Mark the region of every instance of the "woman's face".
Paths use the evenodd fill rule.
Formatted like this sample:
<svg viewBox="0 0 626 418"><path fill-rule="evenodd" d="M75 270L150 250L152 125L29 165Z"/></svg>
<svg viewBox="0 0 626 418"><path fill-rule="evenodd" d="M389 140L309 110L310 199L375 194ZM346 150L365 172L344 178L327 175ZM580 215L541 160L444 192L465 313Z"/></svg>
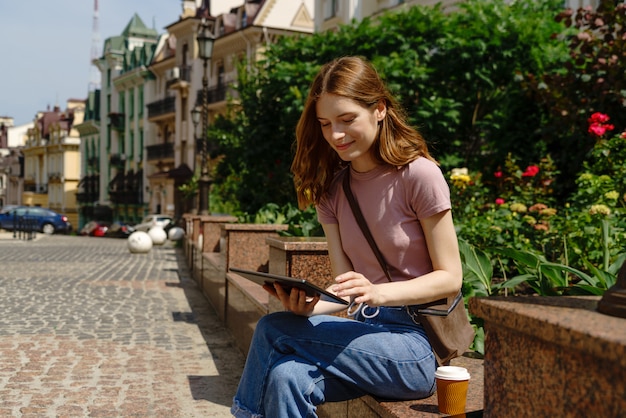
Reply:
<svg viewBox="0 0 626 418"><path fill-rule="evenodd" d="M319 120L324 138L337 153L342 160L351 162L352 167L357 171L364 172L371 170L378 164L371 152L371 147L375 140L378 133L378 122L384 119L386 112L386 107L382 101L368 108L355 101L345 97L332 94L325 93L320 96L316 104L316 113Z"/></svg>

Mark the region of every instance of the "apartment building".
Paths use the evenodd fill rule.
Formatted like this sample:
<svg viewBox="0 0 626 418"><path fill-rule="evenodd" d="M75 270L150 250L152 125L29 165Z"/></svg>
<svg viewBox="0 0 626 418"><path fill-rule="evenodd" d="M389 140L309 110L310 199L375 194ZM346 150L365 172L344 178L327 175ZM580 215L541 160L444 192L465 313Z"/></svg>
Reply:
<svg viewBox="0 0 626 418"><path fill-rule="evenodd" d="M152 126L146 122L145 103L154 96L155 77L148 69L159 42L159 36L156 30L147 27L136 13L119 36L108 37L104 42L103 53L94 63L101 72L101 88L90 100L98 100L97 109L98 115L93 114L86 125L80 126L83 133L83 159L87 164L81 178L80 200L85 218L81 221L86 221L90 212L97 220L137 223L147 212L144 167L144 143L146 136L152 136ZM99 197L95 200L93 194L97 191Z"/></svg>
<svg viewBox="0 0 626 418"><path fill-rule="evenodd" d="M243 60L253 62L261 57L265 48L279 37L313 33L313 0L249 0L240 2L238 6L216 16L210 15L210 1L184 0L182 13L177 21L166 27L167 35L162 38L149 68L155 76L155 100L147 103L149 121L156 127L154 136L146 138L147 159L146 172L150 211L166 213L176 216L197 210L198 198L190 199L179 187L200 176L204 137L201 124L193 124L192 111L206 114L206 123L211 124L217 114L225 112L229 99L236 99L236 92L232 86L237 80L237 65ZM211 58L205 62L199 55L197 37L203 23L208 25L208 29L215 39ZM215 164L214 155L208 155L207 162L209 173ZM205 75L207 84L206 107L203 83Z"/></svg>
<svg viewBox="0 0 626 418"><path fill-rule="evenodd" d="M112 220L111 206L100 204L100 155L101 151L100 142L100 89L89 92L85 105L85 113L83 122L74 126L80 135L80 146L81 172L80 181L77 187L76 198L79 218L76 227L78 231L91 220Z"/></svg>
<svg viewBox="0 0 626 418"><path fill-rule="evenodd" d="M73 125L83 123L85 101L81 99L68 99L67 106L63 111L57 104L54 108L39 113L35 119L33 127L27 131L27 139L22 151L24 161L23 176L23 191L21 199L21 205L48 207L53 210L65 214L74 226L78 221L78 210L75 195L80 176L80 135Z"/></svg>

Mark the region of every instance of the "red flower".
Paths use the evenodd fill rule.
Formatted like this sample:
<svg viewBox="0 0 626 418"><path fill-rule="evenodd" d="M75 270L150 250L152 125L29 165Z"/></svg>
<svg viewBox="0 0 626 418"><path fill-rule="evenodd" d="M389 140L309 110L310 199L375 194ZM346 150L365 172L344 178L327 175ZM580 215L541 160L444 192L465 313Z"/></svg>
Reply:
<svg viewBox="0 0 626 418"><path fill-rule="evenodd" d="M594 112L588 120L589 125L590 124L596 124L594 123L602 124L607 122L611 119L608 115L598 112Z"/></svg>
<svg viewBox="0 0 626 418"><path fill-rule="evenodd" d="M604 135L607 130L609 130L609 131L614 129L614 125L610 124L606 124L594 123L589 126L588 132L594 135L599 137Z"/></svg>
<svg viewBox="0 0 626 418"><path fill-rule="evenodd" d="M502 198L497 198L495 201L496 204L499 205L503 205L505 202L506 201Z"/></svg>
<svg viewBox="0 0 626 418"><path fill-rule="evenodd" d="M499 178L501 178L503 175L502 171L497 171L495 172L494 173L494 177Z"/></svg>
<svg viewBox="0 0 626 418"><path fill-rule="evenodd" d="M588 132L593 135L599 137L603 136L606 132L614 129L614 125L606 123L611 119L608 115L598 112L592 114L588 121L589 125Z"/></svg>
<svg viewBox="0 0 626 418"><path fill-rule="evenodd" d="M534 165L531 165L526 168L526 170L522 173L522 177L533 177L538 174L540 170L538 166Z"/></svg>

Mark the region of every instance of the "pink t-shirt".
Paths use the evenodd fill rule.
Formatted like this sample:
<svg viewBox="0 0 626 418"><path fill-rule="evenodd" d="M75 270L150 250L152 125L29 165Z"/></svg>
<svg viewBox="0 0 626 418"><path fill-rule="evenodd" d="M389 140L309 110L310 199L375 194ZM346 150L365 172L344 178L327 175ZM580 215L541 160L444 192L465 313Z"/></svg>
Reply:
<svg viewBox="0 0 626 418"><path fill-rule="evenodd" d="M398 168L387 165L381 165L366 173L361 173L351 170L351 188L375 241L387 262L393 281L400 281L412 279L432 271L432 265L419 219L426 218L451 208L449 187L439 167L433 162L425 158L418 158L406 166ZM369 278L372 283L381 283L388 282L386 276L358 225L343 191L341 182L342 176L337 174L328 193L321 200L317 208L318 220L323 224L338 224L344 252L352 262L353 269Z"/></svg>

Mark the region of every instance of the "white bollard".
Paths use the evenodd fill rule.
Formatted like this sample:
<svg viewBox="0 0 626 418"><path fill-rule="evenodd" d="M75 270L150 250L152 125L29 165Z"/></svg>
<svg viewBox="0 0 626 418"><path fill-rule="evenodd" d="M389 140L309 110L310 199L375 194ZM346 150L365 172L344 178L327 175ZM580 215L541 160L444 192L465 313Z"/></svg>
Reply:
<svg viewBox="0 0 626 418"><path fill-rule="evenodd" d="M153 241L147 233L140 231L135 231L128 237L127 242L128 248L131 253L147 253L151 250L153 245Z"/></svg>
<svg viewBox="0 0 626 418"><path fill-rule="evenodd" d="M151 239L153 244L158 246L162 245L166 242L167 238L167 235L162 227L158 226L153 226L148 232L148 234Z"/></svg>
<svg viewBox="0 0 626 418"><path fill-rule="evenodd" d="M172 241L179 241L183 239L185 234L183 229L179 227L172 227L168 232L168 239Z"/></svg>

